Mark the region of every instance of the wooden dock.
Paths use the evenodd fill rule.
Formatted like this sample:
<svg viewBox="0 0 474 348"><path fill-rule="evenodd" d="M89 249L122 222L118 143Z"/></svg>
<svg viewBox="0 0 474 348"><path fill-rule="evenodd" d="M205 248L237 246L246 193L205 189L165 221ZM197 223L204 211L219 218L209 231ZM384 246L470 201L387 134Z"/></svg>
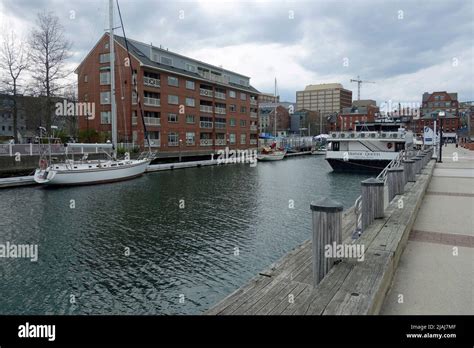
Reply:
<svg viewBox="0 0 474 348"><path fill-rule="evenodd" d="M34 185L38 184L34 181L34 176L19 176L21 177L16 177L0 178L0 188L9 188L13 187L30 185Z"/></svg>
<svg viewBox="0 0 474 348"><path fill-rule="evenodd" d="M313 286L312 249L311 239L305 242L255 277L247 284L229 295L205 313L209 315L306 315L375 314L379 312L386 294L389 288L402 252L405 246L434 167L434 161L430 161L417 178L417 182L407 182L403 194L395 196L385 211L384 217L373 222L355 242L365 247L364 261L360 262L355 259L342 259L329 272L317 286ZM344 244L352 243L351 234L355 226L354 207L342 213L342 229ZM400 198L404 207L400 209Z"/></svg>

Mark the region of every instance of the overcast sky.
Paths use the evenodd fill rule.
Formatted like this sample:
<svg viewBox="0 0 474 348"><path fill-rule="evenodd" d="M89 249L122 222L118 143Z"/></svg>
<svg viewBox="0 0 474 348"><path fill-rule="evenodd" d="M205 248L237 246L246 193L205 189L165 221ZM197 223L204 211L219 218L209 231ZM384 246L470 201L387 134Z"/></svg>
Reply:
<svg viewBox="0 0 474 348"><path fill-rule="evenodd" d="M420 102L423 91L445 90L459 93L460 100L474 100L473 74L474 68L474 0L368 1L363 0L263 1L214 1L120 0L120 4L127 36L137 40L164 46L168 49L251 77L251 84L260 91L273 93L275 77L282 100L295 101L295 92L310 84L338 82L353 92L353 99L357 99L357 84L349 82L359 74L362 79L377 82L362 86L361 98L382 101ZM108 0L0 0L0 28L14 29L18 36L25 35L34 23L37 12L46 9L54 12L58 15L73 46L74 53L68 67L73 70L101 36L108 25Z"/></svg>

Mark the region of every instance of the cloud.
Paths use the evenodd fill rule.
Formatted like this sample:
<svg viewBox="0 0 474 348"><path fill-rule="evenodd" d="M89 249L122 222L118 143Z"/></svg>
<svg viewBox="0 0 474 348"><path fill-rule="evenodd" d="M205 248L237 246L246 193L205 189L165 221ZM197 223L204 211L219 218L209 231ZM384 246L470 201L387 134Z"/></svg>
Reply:
<svg viewBox="0 0 474 348"><path fill-rule="evenodd" d="M252 85L263 92L273 92L274 78L278 78L278 86L283 100L295 101L295 92L310 83L341 82L345 88L352 89L356 99L357 85L349 83L350 79L360 75L362 79L377 83L362 85L362 98L374 98L379 102L389 99L420 100L423 91L446 90L459 93L460 100L474 100L474 93L472 85L474 30L472 24L473 2L460 0L442 1L375 1L328 0L310 1L180 1L154 0L122 1L120 5L128 37L166 47L173 51L250 76ZM90 50L108 25L108 1L88 0L4 0L1 20L7 20L16 31L26 34L34 23L37 12L44 9L54 11L60 18L68 37L74 44L74 54L68 66L73 69ZM458 65L453 67L453 59L457 59Z"/></svg>

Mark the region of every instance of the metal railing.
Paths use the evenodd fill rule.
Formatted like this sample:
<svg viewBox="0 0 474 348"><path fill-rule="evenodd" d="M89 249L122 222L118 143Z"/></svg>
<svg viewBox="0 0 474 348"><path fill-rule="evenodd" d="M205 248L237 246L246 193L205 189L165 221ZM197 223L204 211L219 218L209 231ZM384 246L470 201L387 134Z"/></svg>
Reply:
<svg viewBox="0 0 474 348"><path fill-rule="evenodd" d="M204 105L200 105L200 111L203 112L208 113L212 113L212 106Z"/></svg>
<svg viewBox="0 0 474 348"><path fill-rule="evenodd" d="M226 94L221 92L215 92L215 98L219 99L223 99L225 100L226 98Z"/></svg>
<svg viewBox="0 0 474 348"><path fill-rule="evenodd" d="M160 126L160 118L152 117L144 117L144 121L146 125L155 126Z"/></svg>
<svg viewBox="0 0 474 348"><path fill-rule="evenodd" d="M148 97L144 97L144 105L155 106L160 106L160 99L156 98Z"/></svg>
<svg viewBox="0 0 474 348"><path fill-rule="evenodd" d="M226 144L226 140L224 139L216 139L215 141L215 145L221 146L225 146Z"/></svg>
<svg viewBox="0 0 474 348"><path fill-rule="evenodd" d="M50 145L46 144L31 144L0 144L0 156L6 156L13 157L18 155L23 156L29 156L40 155L42 150L43 150ZM100 144L85 144L82 146L69 147L65 147L64 144L51 144L51 154L54 155L77 154L92 153L102 153L108 149L103 148Z"/></svg>
<svg viewBox="0 0 474 348"><path fill-rule="evenodd" d="M160 87L160 79L158 79L144 76L144 84L145 86L156 87Z"/></svg>
<svg viewBox="0 0 474 348"><path fill-rule="evenodd" d="M200 95L203 96L209 97L212 98L213 96L213 91L211 90L200 88Z"/></svg>
<svg viewBox="0 0 474 348"><path fill-rule="evenodd" d="M212 146L213 144L213 140L211 139L200 139L200 146Z"/></svg>
<svg viewBox="0 0 474 348"><path fill-rule="evenodd" d="M226 108L219 107L215 107L215 113L218 114L224 114L225 116L226 112Z"/></svg>

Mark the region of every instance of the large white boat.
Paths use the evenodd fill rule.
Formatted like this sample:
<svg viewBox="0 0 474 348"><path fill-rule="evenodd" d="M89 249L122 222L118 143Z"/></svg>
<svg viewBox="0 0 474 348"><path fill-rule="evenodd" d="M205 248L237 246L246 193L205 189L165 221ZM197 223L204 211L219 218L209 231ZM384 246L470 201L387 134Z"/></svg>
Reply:
<svg viewBox="0 0 474 348"><path fill-rule="evenodd" d="M66 160L55 164L51 152L51 138L44 138L40 136L40 143L47 147L45 151L41 154L39 166L34 175L34 179L38 184L53 185L77 185L92 184L119 181L133 178L142 175L155 156L151 151L143 154L137 159L133 160L129 158L129 153L125 154L125 159L117 159L115 146L117 145L117 115L116 108L115 65L114 34L113 9L113 1L109 0L109 35L111 82L111 122L112 144L101 144L102 151L105 147L110 147L112 151L107 160L103 161L96 160L92 161L88 161L86 155L79 161L74 161L74 151L71 152L72 159L68 159L68 149L80 146L84 147L88 144L66 144ZM129 68L133 71L131 64ZM146 125L144 124L146 134ZM135 84L135 92L137 92Z"/></svg>
<svg viewBox="0 0 474 348"><path fill-rule="evenodd" d="M380 172L397 156L400 151L411 148L413 144L413 133L401 128L395 131L360 131L338 132L332 132L328 139L329 145L326 154L326 159L333 169L335 171L370 172Z"/></svg>

